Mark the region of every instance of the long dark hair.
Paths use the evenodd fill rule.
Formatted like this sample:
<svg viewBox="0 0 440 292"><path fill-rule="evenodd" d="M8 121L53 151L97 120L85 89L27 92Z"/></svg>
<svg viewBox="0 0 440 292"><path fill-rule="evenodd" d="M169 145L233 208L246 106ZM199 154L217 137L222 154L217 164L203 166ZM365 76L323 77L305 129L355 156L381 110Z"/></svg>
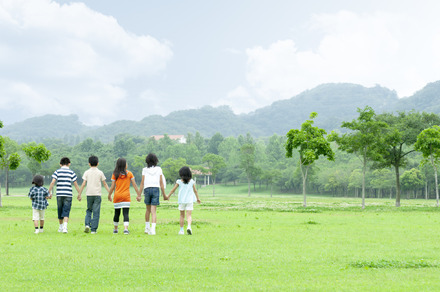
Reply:
<svg viewBox="0 0 440 292"><path fill-rule="evenodd" d="M158 160L157 156L153 153L149 153L146 157L147 168L148 168L152 167L157 166L158 162Z"/></svg>
<svg viewBox="0 0 440 292"><path fill-rule="evenodd" d="M184 184L188 184L192 177L192 174L190 168L186 166L184 166L179 170L179 174L181 178L184 183Z"/></svg>
<svg viewBox="0 0 440 292"><path fill-rule="evenodd" d="M115 177L115 182L119 177L121 175L126 175L126 166L127 164L126 159L122 158L119 158L116 163L116 165L115 169L113 173Z"/></svg>

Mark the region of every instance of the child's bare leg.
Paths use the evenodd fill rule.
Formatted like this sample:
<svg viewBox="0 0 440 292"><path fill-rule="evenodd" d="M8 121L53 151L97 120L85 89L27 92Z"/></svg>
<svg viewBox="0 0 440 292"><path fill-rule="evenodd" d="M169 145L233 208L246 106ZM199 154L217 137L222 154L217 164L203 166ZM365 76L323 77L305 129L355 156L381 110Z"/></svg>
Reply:
<svg viewBox="0 0 440 292"><path fill-rule="evenodd" d="M150 219L151 209L151 205L146 205L145 221L146 222L150 222L149 219Z"/></svg>
<svg viewBox="0 0 440 292"><path fill-rule="evenodd" d="M33 220L34 224L34 227L37 228L38 226L38 224L39 220Z"/></svg>
<svg viewBox="0 0 440 292"><path fill-rule="evenodd" d="M152 223L156 223L156 210L157 206L153 205L150 205L151 209L151 221Z"/></svg>
<svg viewBox="0 0 440 292"><path fill-rule="evenodd" d="M184 211L180 211L180 227L183 228L184 224L185 211L183 210Z"/></svg>
<svg viewBox="0 0 440 292"><path fill-rule="evenodd" d="M192 222L192 212L191 210L187 210L187 221L188 227L190 227Z"/></svg>
<svg viewBox="0 0 440 292"><path fill-rule="evenodd" d="M40 228L42 229L44 226L44 220L40 220ZM36 225L35 227L37 227Z"/></svg>

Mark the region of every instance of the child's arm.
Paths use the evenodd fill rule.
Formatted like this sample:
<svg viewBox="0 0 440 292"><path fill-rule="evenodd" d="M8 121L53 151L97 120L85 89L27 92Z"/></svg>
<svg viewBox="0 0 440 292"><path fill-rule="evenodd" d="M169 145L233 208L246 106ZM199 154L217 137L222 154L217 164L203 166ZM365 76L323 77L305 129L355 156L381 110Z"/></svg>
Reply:
<svg viewBox="0 0 440 292"><path fill-rule="evenodd" d="M141 200L141 196L144 184L145 177L146 176L142 175L141 184L140 182L139 188L139 192L137 194L137 198L136 198L139 203Z"/></svg>
<svg viewBox="0 0 440 292"><path fill-rule="evenodd" d="M79 185L78 185L77 181L73 181L75 182L73 183L78 193L78 200L81 201L81 197Z"/></svg>
<svg viewBox="0 0 440 292"><path fill-rule="evenodd" d="M164 200L168 200L168 198L165 193L165 189L164 187L162 175L160 177L160 187Z"/></svg>
<svg viewBox="0 0 440 292"><path fill-rule="evenodd" d="M200 204L201 202L199 198L198 193L196 189L195 184L193 186L193 190L196 196L197 202L198 203Z"/></svg>
<svg viewBox="0 0 440 292"><path fill-rule="evenodd" d="M56 181L57 180L53 178L51 182L48 190L49 194L49 199L53 198L52 197L52 190L54 185Z"/></svg>
<svg viewBox="0 0 440 292"><path fill-rule="evenodd" d="M170 192L166 199L167 200L168 200L178 187L179 185L176 183Z"/></svg>
<svg viewBox="0 0 440 292"><path fill-rule="evenodd" d="M108 192L109 192L109 188L105 180L103 180L102 183L104 187L107 191Z"/></svg>
<svg viewBox="0 0 440 292"><path fill-rule="evenodd" d="M81 201L81 195L84 188L86 184L86 180L83 180L83 182L78 193L78 200Z"/></svg>
<svg viewBox="0 0 440 292"><path fill-rule="evenodd" d="M135 180L134 176L131 180L131 182L137 194L137 200L139 196L139 194L140 192L138 187L135 181Z"/></svg>
<svg viewBox="0 0 440 292"><path fill-rule="evenodd" d="M115 188L115 181L112 181L111 187L110 188L108 192L108 199L111 203L112 202L112 198L111 196Z"/></svg>

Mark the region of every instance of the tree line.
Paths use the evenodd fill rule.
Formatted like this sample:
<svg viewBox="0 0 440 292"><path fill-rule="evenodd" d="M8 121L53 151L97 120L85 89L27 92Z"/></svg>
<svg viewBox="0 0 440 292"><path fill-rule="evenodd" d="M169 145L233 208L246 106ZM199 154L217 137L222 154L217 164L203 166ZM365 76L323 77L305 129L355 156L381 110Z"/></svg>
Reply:
<svg viewBox="0 0 440 292"><path fill-rule="evenodd" d="M71 168L77 173L80 181L82 175L88 168L88 157L93 154L99 157L99 168L110 178L117 158L126 157L130 169L139 181L146 155L151 152L157 155L168 182L173 183L178 177L178 170L184 165L188 165L197 173L198 183L205 183L204 176L209 176L213 183L232 184L247 183L249 197L252 192L265 190L284 193L303 193L306 207L306 193L324 195L361 197L363 208L367 197L383 198L396 198L396 206L400 206L401 195L407 198L436 198L438 205L437 166L440 155L440 117L435 114L414 111L408 112L387 113L376 115L372 107L358 108L358 118L341 124L341 130L328 133L314 125L315 112L303 123L300 129L292 129L284 136L276 134L266 138L256 138L249 134L225 137L219 132L208 138L202 136L199 132L186 134L186 143L181 144L166 135L161 139L124 134L115 135L113 142L106 143L88 138L74 145L68 145L61 139L46 139L40 144L33 143L19 144L7 137L2 137L0 143L1 172L0 181L12 186L29 186L35 172L44 175L49 182L52 172L58 168L60 158L66 156L72 160Z"/></svg>

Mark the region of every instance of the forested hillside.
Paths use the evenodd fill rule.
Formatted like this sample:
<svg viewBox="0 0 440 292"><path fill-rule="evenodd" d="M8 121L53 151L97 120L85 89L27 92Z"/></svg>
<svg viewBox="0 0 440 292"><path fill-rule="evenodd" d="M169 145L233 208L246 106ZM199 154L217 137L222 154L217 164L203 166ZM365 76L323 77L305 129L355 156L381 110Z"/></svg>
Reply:
<svg viewBox="0 0 440 292"><path fill-rule="evenodd" d="M68 144L73 145L89 137L104 142L113 141L115 136L122 133L146 137L163 134L183 134L199 132L203 137L210 137L218 132L225 136L236 136L248 133L256 137L268 137L274 134L285 135L289 129L297 128L309 115L313 111L319 113L315 123L328 131L339 128L342 121L348 121L354 119L356 115L356 109L369 105L379 114L383 112L394 112L398 110L413 110L440 113L440 81L430 84L410 97L399 99L394 91L378 86L370 88L354 84L324 84L286 100L282 100L248 114L237 115L227 106L213 107L207 106L197 109L185 110L173 112L166 116L152 115L146 117L140 121L119 121L100 127L88 127L81 123L75 115L65 116L47 115L42 117L32 118L0 129L0 135L8 136L19 142L42 141L46 138L57 138Z"/></svg>

